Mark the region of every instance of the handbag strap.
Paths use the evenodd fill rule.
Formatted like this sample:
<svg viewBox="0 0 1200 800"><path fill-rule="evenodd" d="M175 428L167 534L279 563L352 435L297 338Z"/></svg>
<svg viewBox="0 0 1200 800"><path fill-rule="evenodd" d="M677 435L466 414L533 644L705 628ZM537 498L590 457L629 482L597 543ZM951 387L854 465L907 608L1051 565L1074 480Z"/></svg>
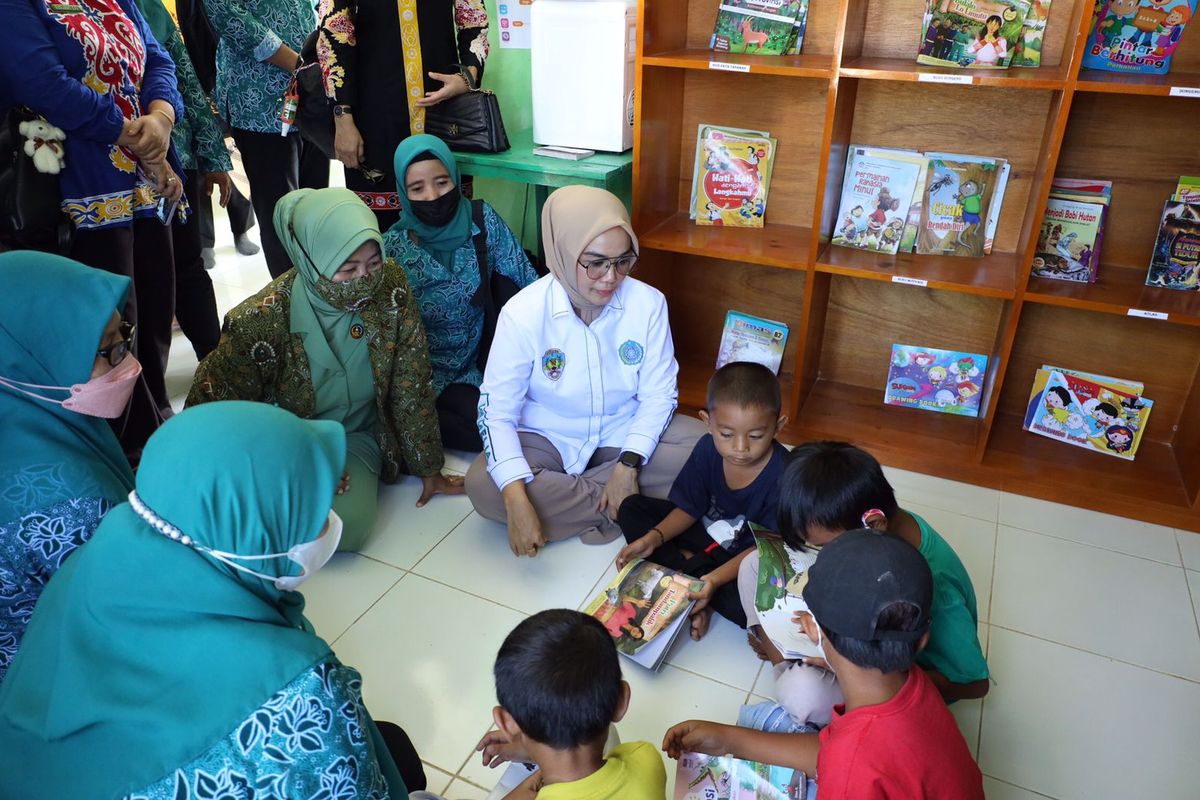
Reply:
<svg viewBox="0 0 1200 800"><path fill-rule="evenodd" d="M472 219L478 231L472 238L476 253L480 278L479 288L473 301L477 305L481 305L486 317L494 313L494 301L490 287L490 275L488 267L487 250L487 232L485 222L483 201L479 199L473 199L471 203Z"/></svg>
<svg viewBox="0 0 1200 800"><path fill-rule="evenodd" d="M424 96L424 72L422 62L416 0L397 0L398 18L400 28L410 132L414 135L423 133L425 129L425 109L415 103Z"/></svg>

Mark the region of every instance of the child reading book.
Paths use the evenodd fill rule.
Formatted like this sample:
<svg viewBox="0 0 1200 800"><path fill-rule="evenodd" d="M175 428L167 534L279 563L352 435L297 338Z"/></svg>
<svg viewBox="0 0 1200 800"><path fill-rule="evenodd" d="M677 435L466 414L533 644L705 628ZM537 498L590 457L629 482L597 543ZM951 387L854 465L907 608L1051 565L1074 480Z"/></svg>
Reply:
<svg viewBox="0 0 1200 800"><path fill-rule="evenodd" d="M755 548L751 524L774 530L780 478L786 465L787 451L774 437L788 419L780 414L780 388L773 371L755 362L733 362L720 368L709 381L706 410L699 413L710 432L699 440L675 481L667 501L636 494L625 500L618 512L618 522L629 544L617 555L618 568L639 557L703 580L704 588L693 594L691 637L698 640L706 633L713 609L744 628L747 620L738 596L736 581L740 561Z"/></svg>
<svg viewBox="0 0 1200 800"><path fill-rule="evenodd" d="M915 665L922 648L932 638L931 615L936 619L936 581L926 558L901 537L869 529L842 533L823 548L809 572L802 596L810 611L799 614L804 632L820 646L831 669L838 675L846 701L833 709L832 722L819 733L779 734L702 721L686 721L669 729L662 747L673 759L687 751L722 754L796 769L817 777L818 798L962 800L983 800L982 776L928 672Z"/></svg>
<svg viewBox="0 0 1200 800"><path fill-rule="evenodd" d="M661 757L649 742L636 742L619 745L604 755L610 725L622 719L629 705L630 687L622 678L613 638L597 620L574 610L556 609L539 612L520 623L507 637L497 655L494 672L498 704L492 713L498 730L486 734L476 747L490 768L509 761L531 762L539 768L506 796L506 800L607 800L664 800L666 777Z"/></svg>
<svg viewBox="0 0 1200 800"><path fill-rule="evenodd" d="M989 691L989 670L977 637L978 619L974 589L965 567L948 543L921 517L900 508L879 463L870 454L848 443L826 441L805 444L795 449L780 485L779 532L788 546L795 549L826 546L847 530L868 527L908 542L928 561L934 580L933 621L928 644L916 660L946 701L981 698ZM841 701L841 688L818 658L787 662L757 624L750 626L748 638L753 649L776 666L776 701L800 724L824 725L830 720L830 708ZM742 602L753 624L759 560L750 555L741 565L738 581Z"/></svg>

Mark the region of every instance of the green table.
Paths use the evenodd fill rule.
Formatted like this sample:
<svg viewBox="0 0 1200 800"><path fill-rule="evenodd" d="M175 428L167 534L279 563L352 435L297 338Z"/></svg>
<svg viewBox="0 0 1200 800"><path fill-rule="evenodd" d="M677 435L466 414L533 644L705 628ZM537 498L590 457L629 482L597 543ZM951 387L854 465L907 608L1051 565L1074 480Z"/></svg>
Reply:
<svg viewBox="0 0 1200 800"><path fill-rule="evenodd" d="M588 185L606 189L617 195L628 205L632 186L632 152L619 154L601 153L576 161L534 155L532 151L534 147L531 129L509 133L511 148L505 152L496 154L454 153L461 173L483 178L493 178L534 185L537 217L539 252L541 256L541 212L552 188L570 185Z"/></svg>

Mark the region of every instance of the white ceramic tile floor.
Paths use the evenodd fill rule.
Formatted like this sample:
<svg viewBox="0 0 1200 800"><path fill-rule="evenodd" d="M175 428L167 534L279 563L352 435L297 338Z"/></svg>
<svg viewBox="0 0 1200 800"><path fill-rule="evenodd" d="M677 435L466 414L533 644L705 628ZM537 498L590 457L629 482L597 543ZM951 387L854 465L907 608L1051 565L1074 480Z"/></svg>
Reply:
<svg viewBox="0 0 1200 800"><path fill-rule="evenodd" d="M988 797L1003 800L1050 798L1196 798L1200 765L1193 752L1200 737L1200 535L1156 526L888 468L900 499L930 521L956 549L975 582L981 617L980 634L994 674L993 689L983 702L959 703L952 710L985 774ZM617 544L590 548L575 540L550 546L536 561L513 561L501 526L480 519L463 499L437 497L424 509L415 509L416 480L382 490L380 527L363 554L340 556L305 586L310 618L344 661L363 671L366 702L376 716L405 726L429 767L430 788L454 800L479 800L499 775L480 766L472 748L491 723L493 657L505 634L527 613L554 606L581 607L611 574ZM619 729L623 739L660 742L666 727L689 717L734 721L739 705L770 693L773 678L747 651L740 629L719 622L704 642L679 641L658 675L627 665L634 703ZM222 312L267 283L261 259L233 255L224 221L218 216L218 267L213 271ZM171 389L181 403L196 359L179 335L172 350ZM465 470L470 457L454 453L447 462L457 471Z"/></svg>

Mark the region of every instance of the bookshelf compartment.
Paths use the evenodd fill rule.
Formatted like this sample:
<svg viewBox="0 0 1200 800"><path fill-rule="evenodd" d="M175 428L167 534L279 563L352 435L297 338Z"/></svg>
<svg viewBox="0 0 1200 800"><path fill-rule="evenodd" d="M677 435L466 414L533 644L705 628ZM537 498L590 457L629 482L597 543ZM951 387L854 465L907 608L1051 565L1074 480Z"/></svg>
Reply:
<svg viewBox="0 0 1200 800"><path fill-rule="evenodd" d="M646 3L647 11L644 27L645 33L646 56L655 56L666 50L683 48L711 52L709 45L714 29L720 0L674 0L670 2ZM838 36L837 28L839 5L838 0L810 0L802 55L814 55L830 57L834 52ZM724 58L730 54L713 54Z"/></svg>
<svg viewBox="0 0 1200 800"><path fill-rule="evenodd" d="M1169 96L1173 87L1182 87L1200 90L1200 39L1193 29L1197 20L1193 18L1186 28L1172 59L1170 70L1167 75L1145 75L1118 73L1091 69L1082 69L1079 74L1078 89L1084 92L1101 92L1123 94L1139 94ZM1084 27L1085 53L1095 40L1090 34L1090 13ZM1182 109L1180 113L1196 113Z"/></svg>

